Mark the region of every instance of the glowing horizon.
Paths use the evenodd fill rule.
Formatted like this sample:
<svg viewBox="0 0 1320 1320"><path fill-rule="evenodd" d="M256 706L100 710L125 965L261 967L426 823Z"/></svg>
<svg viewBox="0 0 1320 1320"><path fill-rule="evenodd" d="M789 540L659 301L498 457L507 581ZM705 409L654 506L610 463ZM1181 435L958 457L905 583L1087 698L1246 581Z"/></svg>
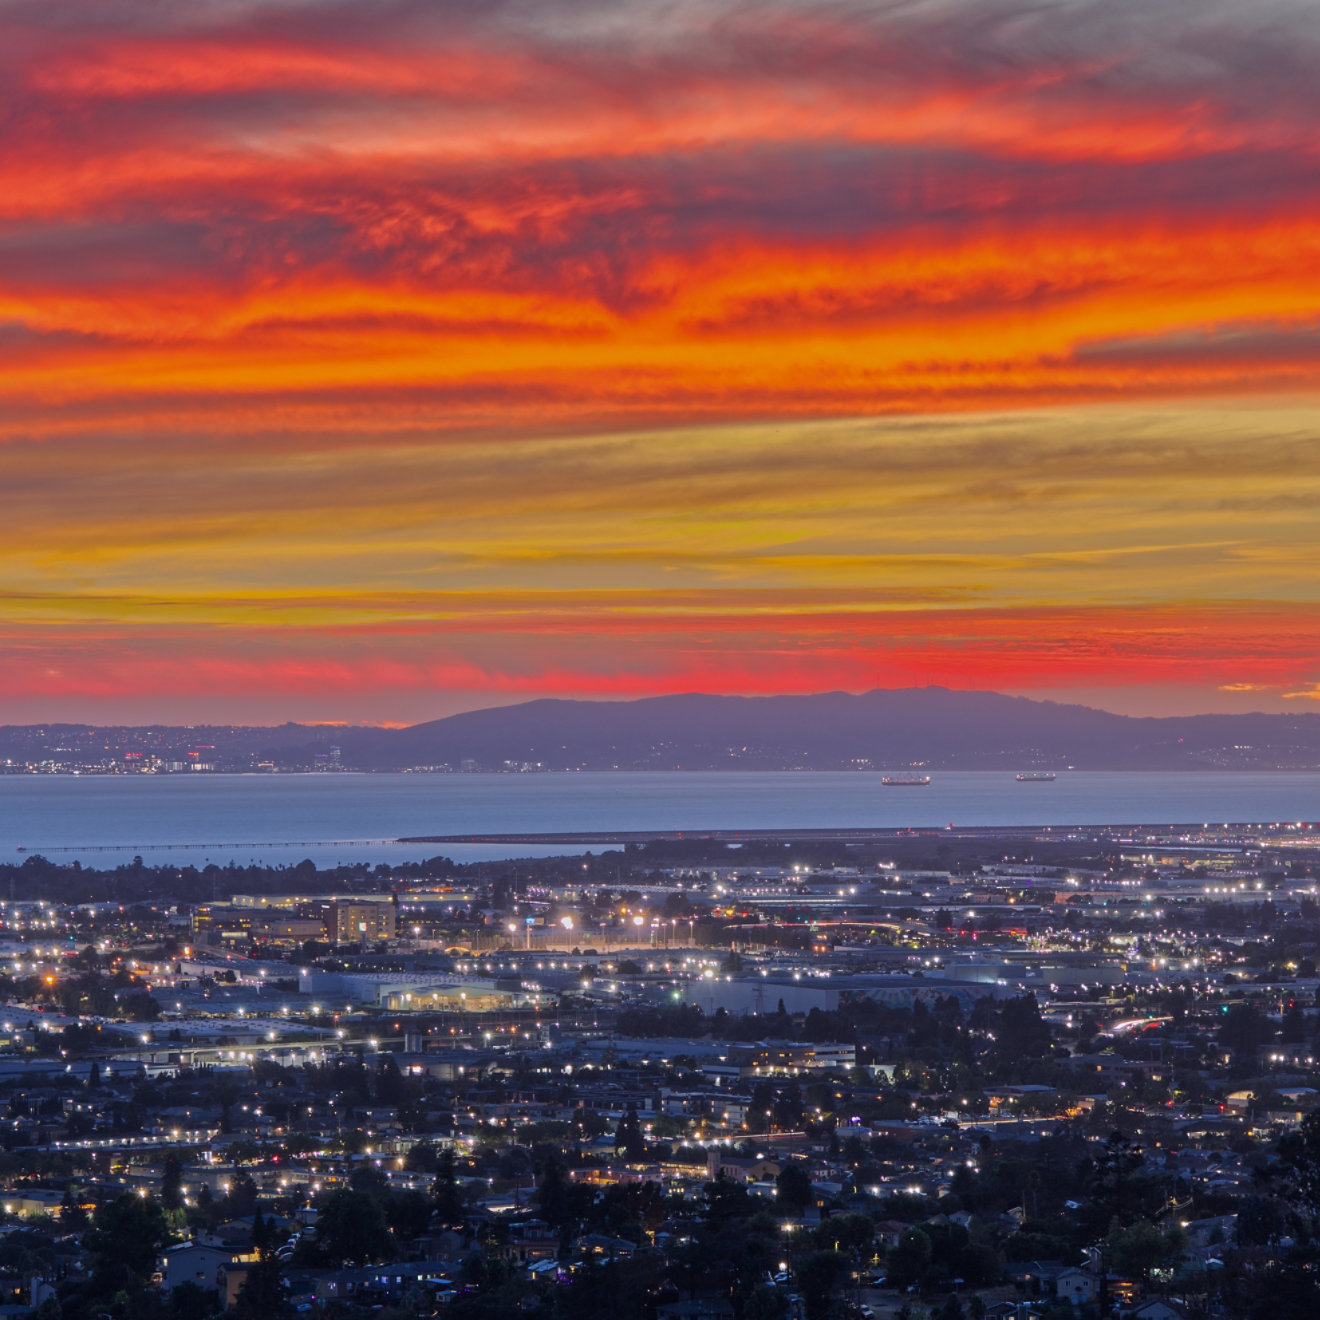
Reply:
<svg viewBox="0 0 1320 1320"><path fill-rule="evenodd" d="M1040 8L941 0L905 6L491 4L266 1L165 10L140 0L44 5L0 2L0 92L10 129L0 143L0 479L7 496L0 621L0 721L264 722L289 718L397 723L538 695L623 697L692 690L763 693L943 684L1081 701L1131 712L1320 709L1320 421L1320 226L1316 218L1315 29L1298 6L1173 3L1151 12L1081 2Z"/></svg>

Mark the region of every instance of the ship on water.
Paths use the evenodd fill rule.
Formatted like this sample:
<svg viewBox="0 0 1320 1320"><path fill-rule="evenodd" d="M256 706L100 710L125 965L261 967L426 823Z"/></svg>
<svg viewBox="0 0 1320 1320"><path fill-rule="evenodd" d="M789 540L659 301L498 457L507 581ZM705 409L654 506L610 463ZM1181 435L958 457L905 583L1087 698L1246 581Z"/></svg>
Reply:
<svg viewBox="0 0 1320 1320"><path fill-rule="evenodd" d="M881 778L882 786L926 786L932 782L930 775L886 775Z"/></svg>
<svg viewBox="0 0 1320 1320"><path fill-rule="evenodd" d="M1016 775L1016 781L1023 783L1040 783L1053 782L1056 778L1056 773L1048 771L1037 771L1033 772L1021 772Z"/></svg>

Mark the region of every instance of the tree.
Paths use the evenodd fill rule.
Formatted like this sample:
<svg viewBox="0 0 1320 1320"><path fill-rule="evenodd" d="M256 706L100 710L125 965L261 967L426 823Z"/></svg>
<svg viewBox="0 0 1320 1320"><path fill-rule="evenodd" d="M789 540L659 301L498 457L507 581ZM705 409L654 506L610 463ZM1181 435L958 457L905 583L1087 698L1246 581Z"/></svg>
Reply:
<svg viewBox="0 0 1320 1320"><path fill-rule="evenodd" d="M402 1190L392 1194L386 1202L385 1211L388 1224L398 1239L410 1239L420 1236L429 1226L434 1203L422 1192L415 1190Z"/></svg>
<svg viewBox="0 0 1320 1320"><path fill-rule="evenodd" d="M152 1271L158 1253L168 1240L169 1235L164 1214L159 1204L153 1200L127 1192L97 1209L93 1230L84 1236L83 1246L92 1253L94 1277L105 1287L124 1287L143 1280Z"/></svg>
<svg viewBox="0 0 1320 1320"><path fill-rule="evenodd" d="M275 1240L276 1231L274 1227L262 1214L259 1208L254 1212L251 1236L251 1243L253 1250L257 1252L259 1257L263 1258L270 1254Z"/></svg>
<svg viewBox="0 0 1320 1320"><path fill-rule="evenodd" d="M1286 1134L1279 1142L1279 1163L1291 1198L1313 1218L1320 1217L1320 1111L1313 1111L1305 1117L1297 1130Z"/></svg>
<svg viewBox="0 0 1320 1320"><path fill-rule="evenodd" d="M890 1286L901 1289L917 1282L931 1262L933 1248L930 1236L919 1228L912 1228L905 1231L890 1252L887 1262L887 1281Z"/></svg>
<svg viewBox="0 0 1320 1320"><path fill-rule="evenodd" d="M174 1286L169 1293L168 1320L206 1320L217 1313L219 1306L218 1292L212 1288L205 1288L191 1280L186 1280Z"/></svg>
<svg viewBox="0 0 1320 1320"><path fill-rule="evenodd" d="M615 1137L615 1149L629 1160L636 1161L644 1159L646 1154L646 1146L645 1139L640 1127L636 1106L631 1104L618 1124Z"/></svg>
<svg viewBox="0 0 1320 1320"><path fill-rule="evenodd" d="M463 1199L456 1175L454 1154L451 1148L445 1147L436 1155L435 1178L432 1190L435 1203L435 1212L441 1224L447 1225L460 1221L463 1216Z"/></svg>
<svg viewBox="0 0 1320 1320"><path fill-rule="evenodd" d="M158 1020L161 1012L160 1004L149 992L140 991L121 998L120 1013L134 1021L149 1022Z"/></svg>
<svg viewBox="0 0 1320 1320"><path fill-rule="evenodd" d="M236 1174L231 1181L226 1197L228 1214L234 1218L244 1218L254 1213L257 1203L258 1189L251 1175L244 1170Z"/></svg>
<svg viewBox="0 0 1320 1320"><path fill-rule="evenodd" d="M428 1141L418 1141L410 1147L405 1160L405 1166L409 1171L437 1173L439 1156L436 1147ZM452 1170L452 1154L451 1156L451 1172Z"/></svg>
<svg viewBox="0 0 1320 1320"><path fill-rule="evenodd" d="M1106 1238L1110 1262L1118 1273L1147 1282L1154 1268L1178 1256L1185 1244L1180 1231L1163 1233L1152 1223L1143 1220L1126 1227L1114 1224Z"/></svg>
<svg viewBox="0 0 1320 1320"><path fill-rule="evenodd" d="M387 1053L382 1055L378 1064L375 1082L375 1096L377 1104L397 1107L407 1102L410 1096L410 1091L406 1080L401 1073L392 1054Z"/></svg>
<svg viewBox="0 0 1320 1320"><path fill-rule="evenodd" d="M824 1320L829 1310L830 1298L838 1281L848 1269L848 1259L841 1253L834 1251L815 1251L799 1264L796 1272L807 1320Z"/></svg>
<svg viewBox="0 0 1320 1320"><path fill-rule="evenodd" d="M786 1163L776 1178L777 1199L786 1213L801 1213L812 1203L813 1195L811 1179L801 1163Z"/></svg>
<svg viewBox="0 0 1320 1320"><path fill-rule="evenodd" d="M1007 1057L1039 1057L1050 1049L1051 1037L1049 1025L1041 1017L1038 1003L1033 993L1027 993L1005 1001L998 1015L996 1041L999 1052Z"/></svg>
<svg viewBox="0 0 1320 1320"><path fill-rule="evenodd" d="M350 1188L340 1188L330 1194L317 1216L317 1244L329 1259L341 1262L350 1260L359 1266L389 1258L392 1246L386 1216L380 1204L370 1193Z"/></svg>
<svg viewBox="0 0 1320 1320"><path fill-rule="evenodd" d="M1236 1218L1234 1224L1234 1241L1243 1246L1268 1246L1276 1242L1287 1230L1287 1218L1282 1205L1275 1198L1264 1196L1245 1196L1238 1201Z"/></svg>
<svg viewBox="0 0 1320 1320"><path fill-rule="evenodd" d="M820 1233L832 1239L835 1249L859 1253L871 1246L874 1234L874 1224L869 1216L859 1213L833 1215L821 1226Z"/></svg>
<svg viewBox="0 0 1320 1320"><path fill-rule="evenodd" d="M1301 1007L1294 1001L1282 1016L1280 1037L1281 1043L1290 1044L1300 1044L1306 1040L1307 1032L1307 1027L1305 1015Z"/></svg>
<svg viewBox="0 0 1320 1320"><path fill-rule="evenodd" d="M164 1161L161 1189L161 1204L167 1212L176 1212L183 1207L182 1167L176 1155L171 1152Z"/></svg>
<svg viewBox="0 0 1320 1320"><path fill-rule="evenodd" d="M1274 1038L1275 1030L1271 1021L1253 1005L1244 1003L1233 1006L1223 1020L1219 1032L1220 1043L1235 1053L1253 1054L1270 1042Z"/></svg>
<svg viewBox="0 0 1320 1320"><path fill-rule="evenodd" d="M1144 1155L1141 1148L1122 1132L1113 1130L1096 1162L1093 1178L1093 1193L1098 1204L1110 1219L1116 1218L1125 1224L1132 1215L1137 1193L1134 1183L1135 1176L1144 1164Z"/></svg>
<svg viewBox="0 0 1320 1320"><path fill-rule="evenodd" d="M761 1282L754 1287L744 1303L742 1315L743 1320L787 1320L788 1310L787 1298L784 1291Z"/></svg>
<svg viewBox="0 0 1320 1320"><path fill-rule="evenodd" d="M294 1313L278 1260L269 1256L264 1257L251 1266L236 1298L234 1310L235 1320L288 1320Z"/></svg>
<svg viewBox="0 0 1320 1320"><path fill-rule="evenodd" d="M733 1221L746 1221L753 1214L753 1204L745 1184L725 1177L722 1171L716 1179L706 1184L704 1190L706 1205L706 1221L709 1226L717 1228Z"/></svg>
<svg viewBox="0 0 1320 1320"><path fill-rule="evenodd" d="M552 1156L545 1164L537 1189L536 1198L540 1215L551 1228L561 1229L567 1226L571 1214L569 1190L565 1184L558 1162Z"/></svg>
<svg viewBox="0 0 1320 1320"><path fill-rule="evenodd" d="M1252 1320L1313 1320L1320 1311L1320 1283L1309 1260L1273 1261L1264 1269L1253 1274L1246 1292L1243 1309L1237 1312Z"/></svg>

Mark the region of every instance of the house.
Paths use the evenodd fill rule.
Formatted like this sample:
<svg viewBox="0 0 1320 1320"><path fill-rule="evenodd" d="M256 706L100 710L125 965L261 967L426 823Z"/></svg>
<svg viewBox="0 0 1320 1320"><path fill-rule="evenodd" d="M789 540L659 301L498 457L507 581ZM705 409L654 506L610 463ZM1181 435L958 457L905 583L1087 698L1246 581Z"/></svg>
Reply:
<svg viewBox="0 0 1320 1320"><path fill-rule="evenodd" d="M636 1250L636 1244L630 1240L599 1234L590 1234L579 1238L575 1244L576 1251L583 1256L605 1257L612 1260L616 1258L630 1259Z"/></svg>
<svg viewBox="0 0 1320 1320"><path fill-rule="evenodd" d="M505 1258L526 1263L557 1258L560 1242L558 1232L550 1229L542 1220L533 1219L509 1225L509 1241L498 1248L499 1254ZM461 1238L450 1243L455 1249L453 1254L459 1254L462 1246Z"/></svg>
<svg viewBox="0 0 1320 1320"><path fill-rule="evenodd" d="M734 1313L733 1305L725 1298L713 1298L707 1297L661 1304L656 1308L658 1320L732 1320Z"/></svg>
<svg viewBox="0 0 1320 1320"><path fill-rule="evenodd" d="M374 1291L399 1296L415 1285L427 1286L448 1278L455 1263L441 1260L414 1260L363 1267L305 1271L310 1291L319 1303L350 1300L363 1291Z"/></svg>
<svg viewBox="0 0 1320 1320"><path fill-rule="evenodd" d="M1059 1261L1048 1260L1044 1261L1009 1262L1004 1265L1005 1274L1014 1282L1034 1292L1053 1292L1055 1279L1069 1268Z"/></svg>
<svg viewBox="0 0 1320 1320"><path fill-rule="evenodd" d="M1089 1270L1078 1268L1070 1268L1064 1270L1055 1277L1055 1296L1060 1299L1070 1301L1075 1307L1091 1303L1098 1297L1100 1288L1100 1278Z"/></svg>
<svg viewBox="0 0 1320 1320"><path fill-rule="evenodd" d="M157 1270L160 1276L160 1286L166 1294L182 1283L189 1282L209 1291L215 1291L219 1285L219 1271L233 1262L235 1253L226 1248L191 1241L167 1248L157 1257Z"/></svg>
<svg viewBox="0 0 1320 1320"><path fill-rule="evenodd" d="M877 1243L886 1247L892 1247L897 1246L903 1235L911 1226L903 1222L891 1219L886 1219L877 1222L874 1226L873 1233L874 1239Z"/></svg>
<svg viewBox="0 0 1320 1320"><path fill-rule="evenodd" d="M1168 1299L1154 1298L1125 1313L1129 1320L1186 1320L1187 1312L1180 1303Z"/></svg>
<svg viewBox="0 0 1320 1320"><path fill-rule="evenodd" d="M198 1233L198 1241L203 1245L222 1249L232 1254L246 1253L251 1251L253 1222L249 1219L229 1221L209 1230L203 1230Z"/></svg>
<svg viewBox="0 0 1320 1320"><path fill-rule="evenodd" d="M707 1154L707 1175L711 1182L723 1176L739 1183L774 1179L783 1167L782 1162L762 1156L743 1157L722 1152L719 1148L711 1148Z"/></svg>
<svg viewBox="0 0 1320 1320"><path fill-rule="evenodd" d="M222 1309L227 1310L232 1309L252 1267L252 1262L231 1261L221 1266L217 1273L217 1279Z"/></svg>
<svg viewBox="0 0 1320 1320"><path fill-rule="evenodd" d="M1189 1245L1194 1248L1203 1249L1232 1239L1236 1220L1236 1214L1232 1214L1196 1220L1183 1224Z"/></svg>

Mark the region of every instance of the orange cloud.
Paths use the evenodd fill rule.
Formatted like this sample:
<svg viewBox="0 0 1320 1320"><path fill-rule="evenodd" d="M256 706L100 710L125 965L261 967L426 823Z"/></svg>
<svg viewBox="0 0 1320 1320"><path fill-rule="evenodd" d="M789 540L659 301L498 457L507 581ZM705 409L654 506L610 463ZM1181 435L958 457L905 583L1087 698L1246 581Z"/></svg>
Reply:
<svg viewBox="0 0 1320 1320"><path fill-rule="evenodd" d="M454 689L498 696L536 694L635 696L675 690L715 690L750 693L931 684L1045 690L1100 684L1176 684L1222 688L1225 671L1256 668L1260 688L1294 683L1313 670L1320 629L1320 610L1282 607L1267 612L1082 609L1027 610L893 611L878 614L722 613L681 614L524 612L501 620L478 616L428 624L325 629L287 625L233 635L207 628L64 628L56 636L34 629L7 628L0 672L9 701L36 697L288 694L315 697L400 691L417 695Z"/></svg>
<svg viewBox="0 0 1320 1320"><path fill-rule="evenodd" d="M0 476L9 499L0 622L12 709L37 699L276 693L633 693L705 686L756 692L927 681L983 686L1162 685L1310 697L1319 462L1310 409L1320 378L1320 186L1315 182L1316 34L1290 8L1186 0L1122 11L1086 4L1029 11L1000 0L893 6L542 4L532 11L405 1L191 8L108 1L0 11Z"/></svg>

